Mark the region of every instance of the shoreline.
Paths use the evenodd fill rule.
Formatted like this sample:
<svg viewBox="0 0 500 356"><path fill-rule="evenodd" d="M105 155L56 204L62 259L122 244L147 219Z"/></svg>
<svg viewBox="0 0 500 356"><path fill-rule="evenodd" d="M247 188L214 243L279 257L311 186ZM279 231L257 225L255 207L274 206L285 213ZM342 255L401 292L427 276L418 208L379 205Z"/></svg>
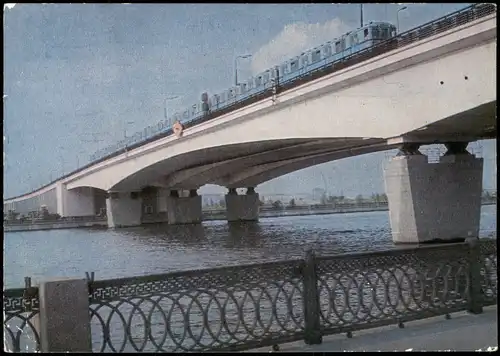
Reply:
<svg viewBox="0 0 500 356"><path fill-rule="evenodd" d="M293 217L298 216L321 215L346 214L353 213L362 213L380 211L388 211L388 205L383 206L361 207L353 207L337 209L294 209L272 210L264 210L260 212L259 218ZM39 222L34 224L30 223L18 224L4 224L4 232L22 232L47 230L66 229L89 228L107 228L107 221L100 220L83 222L79 221L60 222ZM226 216L225 211L220 210L214 211L207 210L202 212L203 216L202 221L210 221L225 220ZM155 219L144 219L141 225L166 223L165 218ZM489 205L496 205L496 202L482 203L482 206Z"/></svg>

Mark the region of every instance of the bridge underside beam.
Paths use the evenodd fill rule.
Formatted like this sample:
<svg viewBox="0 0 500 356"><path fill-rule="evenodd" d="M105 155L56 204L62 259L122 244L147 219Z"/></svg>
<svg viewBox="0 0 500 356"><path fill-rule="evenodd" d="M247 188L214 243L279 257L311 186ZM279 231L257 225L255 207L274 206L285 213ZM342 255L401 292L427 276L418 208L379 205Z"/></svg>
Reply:
<svg viewBox="0 0 500 356"><path fill-rule="evenodd" d="M249 167L236 173L217 179L214 183L230 188L234 188L247 186L257 186L265 182L298 170L324 163L348 157L390 149L396 146L394 145L390 146L382 142L375 144L367 144L363 146L348 148L350 149L340 149L332 151L306 155L303 154L301 157Z"/></svg>
<svg viewBox="0 0 500 356"><path fill-rule="evenodd" d="M161 186L173 189L188 188L197 188L207 184L214 183L215 180L239 171L251 166L304 156L306 154L311 154L327 152L337 149L341 149L353 145L352 142L360 139L317 139L298 144L291 144L285 147L247 155L243 153L241 157L209 163L204 165L192 167L180 170L154 183Z"/></svg>
<svg viewBox="0 0 500 356"><path fill-rule="evenodd" d="M448 152L440 158L439 163L428 163L427 157L418 151L418 146L403 147L402 152L387 164L384 173L390 214L393 242L397 244L416 244L421 243L462 241L469 237L477 237L479 233L479 226L481 202L483 162L482 158L476 158L465 150L467 143L447 144Z"/></svg>

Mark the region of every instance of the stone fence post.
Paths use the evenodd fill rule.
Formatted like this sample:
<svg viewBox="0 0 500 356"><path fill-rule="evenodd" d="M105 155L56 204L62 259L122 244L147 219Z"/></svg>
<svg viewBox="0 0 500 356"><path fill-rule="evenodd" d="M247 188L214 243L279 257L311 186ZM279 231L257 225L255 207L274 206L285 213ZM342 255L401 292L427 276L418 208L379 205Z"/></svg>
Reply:
<svg viewBox="0 0 500 356"><path fill-rule="evenodd" d="M475 314L479 314L483 312L483 297L481 287L482 282L481 271L482 260L479 247L479 243L480 243L478 238L469 238L465 240L469 246L468 256L469 268L469 280L468 299L469 303L468 310L471 313Z"/></svg>
<svg viewBox="0 0 500 356"><path fill-rule="evenodd" d="M304 314L305 333L304 340L306 344L322 344L322 336L320 326L320 303L318 285L317 280L315 256L313 250L307 250L305 258L305 263L302 270L303 280L303 292Z"/></svg>
<svg viewBox="0 0 500 356"><path fill-rule="evenodd" d="M87 279L59 279L41 282L39 286L39 298L40 312L36 322L40 338L40 352L92 352L90 326L88 283Z"/></svg>

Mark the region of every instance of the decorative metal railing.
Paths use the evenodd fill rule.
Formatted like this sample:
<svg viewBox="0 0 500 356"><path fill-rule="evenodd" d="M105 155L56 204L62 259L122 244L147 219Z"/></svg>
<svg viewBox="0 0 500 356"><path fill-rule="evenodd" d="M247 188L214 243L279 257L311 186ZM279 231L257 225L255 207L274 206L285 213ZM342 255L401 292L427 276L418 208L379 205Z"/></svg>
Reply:
<svg viewBox="0 0 500 356"><path fill-rule="evenodd" d="M95 281L89 277L89 317L92 335L93 352L147 352L234 351L267 346L303 339L307 343L320 343L323 335L345 333L350 337L353 331L397 323L401 327L408 321L465 310L480 312L483 306L497 304L496 240L482 239L473 244L461 243L397 249L388 251L332 256L316 256L309 251L304 259L250 265L178 272L159 275ZM4 333L11 351L37 350L39 344L36 322L39 311L37 294L38 288L29 288L4 291ZM30 341L30 349L25 346Z"/></svg>
<svg viewBox="0 0 500 356"><path fill-rule="evenodd" d="M480 273L481 277L481 284L483 300L483 305L493 305L497 303L498 292L497 289L497 241L492 239L483 239L479 245L479 252L481 257L480 261L481 265Z"/></svg>
<svg viewBox="0 0 500 356"><path fill-rule="evenodd" d="M38 317L40 309L39 306L38 291L38 287L31 287L31 280L28 276L25 280L25 288L10 289L4 290L3 301L4 327L4 351L13 352L33 352L39 350L40 341L38 330Z"/></svg>
<svg viewBox="0 0 500 356"><path fill-rule="evenodd" d="M496 5L484 3L470 6L447 15L407 31L377 45L342 58L334 62L304 73L304 74L282 83L278 83L275 88L268 87L259 92L241 99L236 98L232 104L217 110L212 110L207 114L203 114L182 123L186 129L264 99L271 98L275 95L321 77L346 68L395 49L400 48L476 20L483 17L496 13ZM140 142L131 143L121 142L102 150L99 154L91 157L91 162L39 188L40 190L59 180L126 152L162 138L173 134L170 118L140 131ZM9 198L14 199L23 195Z"/></svg>
<svg viewBox="0 0 500 356"><path fill-rule="evenodd" d="M158 352L224 350L235 350L302 339L303 322L302 317L302 290L301 277L295 273L300 264L299 260L274 263L174 273L164 275L91 282L91 323L94 351L103 352L154 351Z"/></svg>

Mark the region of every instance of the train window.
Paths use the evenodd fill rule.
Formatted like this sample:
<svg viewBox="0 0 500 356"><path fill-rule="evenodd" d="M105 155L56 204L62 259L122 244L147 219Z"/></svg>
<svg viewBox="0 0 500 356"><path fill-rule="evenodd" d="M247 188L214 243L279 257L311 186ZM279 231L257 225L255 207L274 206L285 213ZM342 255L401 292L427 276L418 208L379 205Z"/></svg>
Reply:
<svg viewBox="0 0 500 356"><path fill-rule="evenodd" d="M389 29L387 28L383 28L382 31L382 39L388 39L390 36Z"/></svg>
<svg viewBox="0 0 500 356"><path fill-rule="evenodd" d="M229 89L228 92L228 99L232 99L235 95L234 94L234 89Z"/></svg>
<svg viewBox="0 0 500 356"><path fill-rule="evenodd" d="M367 29L368 28L364 29L364 37L367 38L369 34L369 30Z"/></svg>
<svg viewBox="0 0 500 356"><path fill-rule="evenodd" d="M323 58L325 58L331 56L332 52L332 46L331 48L332 43L331 42L327 42L322 48L323 54Z"/></svg>
<svg viewBox="0 0 500 356"><path fill-rule="evenodd" d="M276 79L279 75L279 71L280 71L278 66L275 66L272 70L271 78Z"/></svg>
<svg viewBox="0 0 500 356"><path fill-rule="evenodd" d="M260 75L256 77L255 80L255 86L257 87L261 85L262 83L262 75L261 77Z"/></svg>
<svg viewBox="0 0 500 356"><path fill-rule="evenodd" d="M270 71L268 70L264 73L263 78L263 82L265 85L268 81L269 83L270 75Z"/></svg>
<svg viewBox="0 0 500 356"><path fill-rule="evenodd" d="M192 116L195 116L196 115L198 111L197 106L197 104L193 104L195 105L192 105L192 109L191 112Z"/></svg>
<svg viewBox="0 0 500 356"><path fill-rule="evenodd" d="M282 76L288 73L287 67L288 69L287 63L283 64L282 64L280 68L280 76Z"/></svg>
<svg viewBox="0 0 500 356"><path fill-rule="evenodd" d="M380 35L379 33L379 29L375 27L373 28L372 29L372 38L375 39L379 39Z"/></svg>
<svg viewBox="0 0 500 356"><path fill-rule="evenodd" d="M297 59L290 61L290 71L293 72L297 70L298 68L298 59Z"/></svg>
<svg viewBox="0 0 500 356"><path fill-rule="evenodd" d="M308 54L304 53L302 53L300 59L300 66L301 68L306 67L308 66L309 62Z"/></svg>
<svg viewBox="0 0 500 356"><path fill-rule="evenodd" d="M339 42L338 40L335 44L335 52L338 53L342 51L341 44L340 40Z"/></svg>
<svg viewBox="0 0 500 356"><path fill-rule="evenodd" d="M358 36L357 32L355 35L354 33L351 37L351 45L354 45L359 43Z"/></svg>
<svg viewBox="0 0 500 356"><path fill-rule="evenodd" d="M253 87L253 78L251 78L247 81L246 86L248 91L249 90L253 89L254 85Z"/></svg>
<svg viewBox="0 0 500 356"><path fill-rule="evenodd" d="M246 83L241 83L240 86L240 91L241 93L245 93L247 91L247 87L246 89L247 86Z"/></svg>
<svg viewBox="0 0 500 356"><path fill-rule="evenodd" d="M319 49L312 51L311 60L312 61L310 62L315 63L321 60L321 50Z"/></svg>

